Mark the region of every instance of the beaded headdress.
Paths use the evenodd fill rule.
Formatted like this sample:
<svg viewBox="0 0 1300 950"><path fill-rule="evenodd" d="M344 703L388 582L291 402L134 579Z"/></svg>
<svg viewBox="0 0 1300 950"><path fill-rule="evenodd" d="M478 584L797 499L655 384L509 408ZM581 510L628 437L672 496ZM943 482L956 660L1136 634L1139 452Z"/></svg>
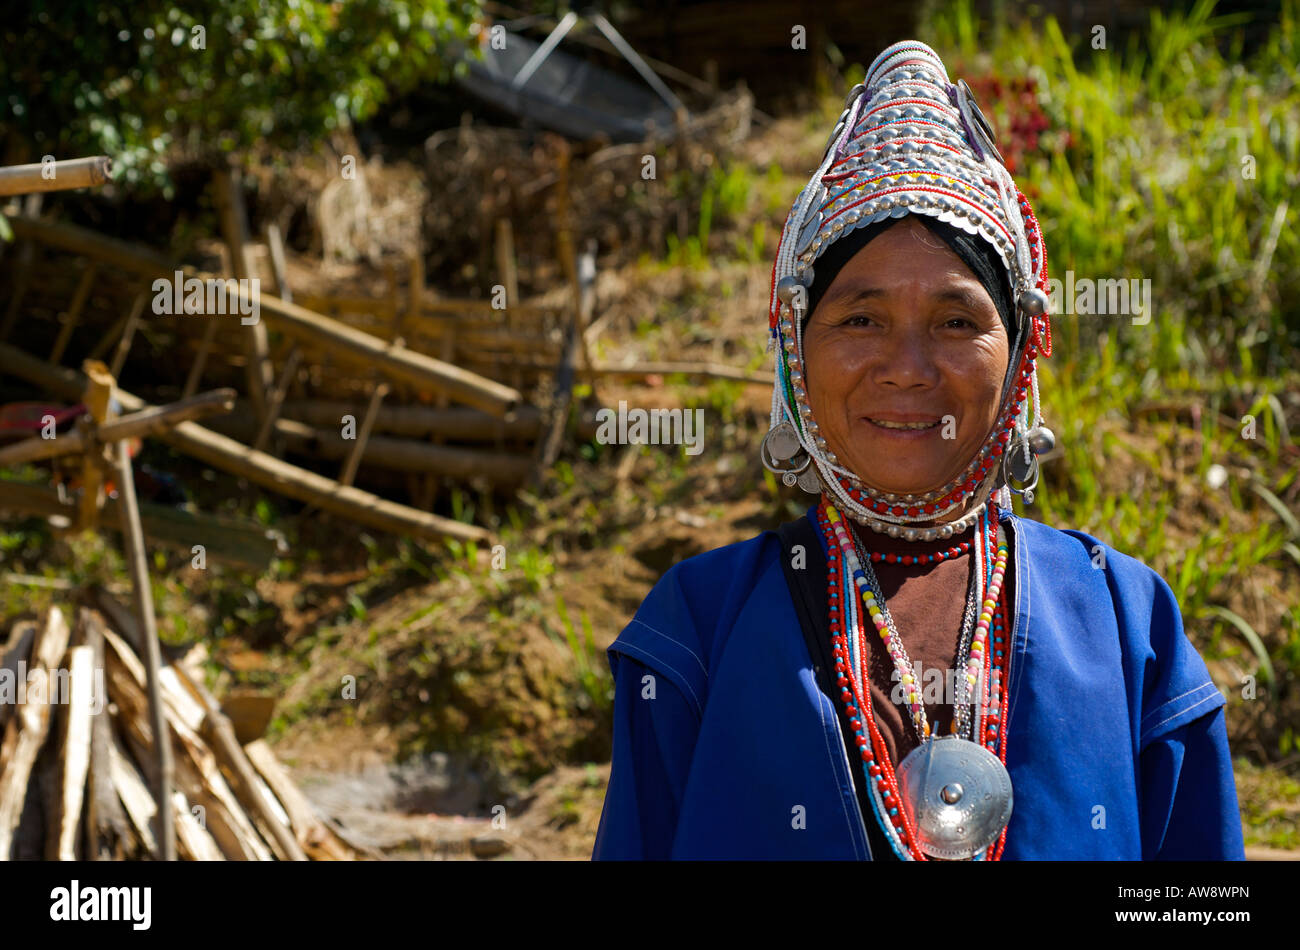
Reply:
<svg viewBox="0 0 1300 950"><path fill-rule="evenodd" d="M863 82L850 91L819 166L787 215L774 264L769 308L771 341L777 353L771 424L761 452L766 467L810 492L831 491L843 512L876 530L911 540L953 536L972 522L990 492L999 489L998 501L1009 508L1011 480L1026 484L1013 489L1030 501L1037 478L1037 455L1051 449L1054 437L1042 424L1034 357L1051 355L1046 252L1033 211L1005 168L992 132L964 80L952 85L939 55L922 43L910 41L890 45L872 64ZM877 492L841 464L820 434L804 388L803 326L817 257L851 230L910 213L930 216L991 242L1006 267L1017 312L999 414L981 450L957 479L938 490L920 495ZM969 505L967 513L957 521L930 527L916 527Z"/></svg>

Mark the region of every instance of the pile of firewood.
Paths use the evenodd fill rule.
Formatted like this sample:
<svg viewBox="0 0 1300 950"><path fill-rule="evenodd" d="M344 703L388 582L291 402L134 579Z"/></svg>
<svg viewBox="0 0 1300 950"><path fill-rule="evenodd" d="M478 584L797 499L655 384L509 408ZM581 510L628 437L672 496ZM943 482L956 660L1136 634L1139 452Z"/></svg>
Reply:
<svg viewBox="0 0 1300 950"><path fill-rule="evenodd" d="M145 670L138 648L138 632L130 614L106 598L79 608L72 629L61 610L52 607L41 621L16 622L0 657L0 859L103 860L162 857L158 795L160 760L151 725ZM158 679L171 752L172 788L163 807L171 808L177 858L203 860L349 860L375 857L345 839L337 824L317 814L260 737L241 745L225 713L203 685L200 671L164 653Z"/></svg>

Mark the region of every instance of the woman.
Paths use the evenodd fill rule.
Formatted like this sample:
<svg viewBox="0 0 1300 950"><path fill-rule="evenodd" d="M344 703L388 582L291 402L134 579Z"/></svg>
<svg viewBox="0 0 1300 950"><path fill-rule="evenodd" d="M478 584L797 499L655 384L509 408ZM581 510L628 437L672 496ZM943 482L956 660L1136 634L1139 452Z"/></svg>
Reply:
<svg viewBox="0 0 1300 950"><path fill-rule="evenodd" d="M616 683L613 765L593 858L1076 859L1242 859L1244 855L1221 696L1186 636L1171 589L1153 570L1081 532L1057 530L1011 514L1011 490L1031 503L1039 461L1055 440L1042 423L1034 359L1050 355L1046 255L1032 211L1002 164L991 133L964 83L953 86L939 57L925 45L906 41L884 51L849 97L820 166L787 217L774 268L769 330L778 356L771 428L762 446L763 464L820 498L802 520L681 562L667 572L608 651Z"/></svg>

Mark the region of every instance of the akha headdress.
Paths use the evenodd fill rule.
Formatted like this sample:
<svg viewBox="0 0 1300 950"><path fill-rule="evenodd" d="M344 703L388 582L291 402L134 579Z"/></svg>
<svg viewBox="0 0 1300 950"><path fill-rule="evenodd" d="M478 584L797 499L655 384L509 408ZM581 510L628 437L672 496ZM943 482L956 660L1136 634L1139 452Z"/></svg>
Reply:
<svg viewBox="0 0 1300 950"><path fill-rule="evenodd" d="M1046 252L1035 215L1003 164L992 132L964 80L952 85L939 55L922 43L910 41L889 46L872 64L863 82L851 89L820 164L787 215L774 264L769 308L771 341L777 351L771 425L760 452L765 466L809 492L832 491L840 510L873 529L910 540L952 537L972 523L991 491L999 489L999 502L1010 507L1010 482L1019 480L1026 502L1031 501L1039 470L1036 456L1050 450L1055 439L1042 423L1034 358L1051 354ZM1009 329L1011 355L996 422L979 452L955 482L921 495L876 492L843 466L821 436L804 388L803 330L817 258L849 231L910 213L930 216L990 242L1005 265L1016 305L1015 326ZM923 526L959 508L969 508L961 519L941 525Z"/></svg>

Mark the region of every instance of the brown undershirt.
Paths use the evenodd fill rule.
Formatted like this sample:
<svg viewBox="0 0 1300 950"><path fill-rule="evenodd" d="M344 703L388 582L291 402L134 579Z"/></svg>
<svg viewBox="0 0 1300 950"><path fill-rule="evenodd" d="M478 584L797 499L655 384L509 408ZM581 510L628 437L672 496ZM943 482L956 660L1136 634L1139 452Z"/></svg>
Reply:
<svg viewBox="0 0 1300 950"><path fill-rule="evenodd" d="M932 730L944 735L950 732L953 714L949 684L956 661L973 562L973 549L957 557L925 565L872 562L884 600L905 649L919 678L925 711ZM892 698L900 682L894 675L894 665L872 623L866 618L873 715L895 766L920 743L905 703L895 703ZM925 555L939 551L939 542L907 542L854 524L866 550L900 554ZM1008 623L1014 599L1013 576L1013 544L1005 523L999 523L999 537L1005 537L1008 545L1008 566L1003 583L1007 591ZM974 526L949 540L949 547L974 538ZM850 735L845 734L851 761L858 761ZM938 681L928 670L941 670Z"/></svg>

